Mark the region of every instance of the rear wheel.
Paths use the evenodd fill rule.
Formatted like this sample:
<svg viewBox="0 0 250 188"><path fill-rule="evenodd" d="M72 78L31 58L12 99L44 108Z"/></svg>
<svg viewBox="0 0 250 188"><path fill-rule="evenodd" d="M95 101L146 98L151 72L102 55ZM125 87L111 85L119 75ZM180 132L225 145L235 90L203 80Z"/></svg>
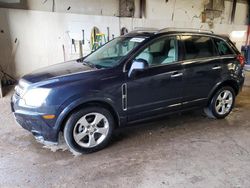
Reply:
<svg viewBox="0 0 250 188"><path fill-rule="evenodd" d="M64 130L64 136L65 140L71 151L82 153L90 153L99 150L103 148L107 145L111 138L112 133L114 128L114 120L112 115L109 111L104 108L98 107L90 107L81 110L72 114L66 123Z"/></svg>
<svg viewBox="0 0 250 188"><path fill-rule="evenodd" d="M232 111L235 101L235 92L233 89L233 88L226 86L228 87L223 87L217 91L210 101L209 105L204 109L205 114L210 118L216 118L220 119L224 118Z"/></svg>

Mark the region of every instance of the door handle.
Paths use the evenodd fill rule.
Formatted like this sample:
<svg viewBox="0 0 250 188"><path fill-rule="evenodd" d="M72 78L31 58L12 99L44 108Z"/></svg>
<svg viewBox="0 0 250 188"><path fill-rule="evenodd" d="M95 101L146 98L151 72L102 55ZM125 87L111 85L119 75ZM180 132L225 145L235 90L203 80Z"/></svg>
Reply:
<svg viewBox="0 0 250 188"><path fill-rule="evenodd" d="M212 70L216 70L221 69L221 66L215 65L212 69Z"/></svg>
<svg viewBox="0 0 250 188"><path fill-rule="evenodd" d="M183 76L183 73L176 72L172 74L171 77L171 78L175 78L178 77Z"/></svg>

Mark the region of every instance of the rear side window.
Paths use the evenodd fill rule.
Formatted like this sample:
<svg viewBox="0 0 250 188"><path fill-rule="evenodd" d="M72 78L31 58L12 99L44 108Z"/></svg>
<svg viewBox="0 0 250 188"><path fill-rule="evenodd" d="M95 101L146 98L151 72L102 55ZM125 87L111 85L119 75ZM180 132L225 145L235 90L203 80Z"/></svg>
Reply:
<svg viewBox="0 0 250 188"><path fill-rule="evenodd" d="M219 53L219 55L229 55L234 54L230 47L229 46L225 41L218 39L215 38L214 41Z"/></svg>
<svg viewBox="0 0 250 188"><path fill-rule="evenodd" d="M202 36L192 36L184 35L186 36L182 36L181 39L182 40L184 45L185 51L186 52L184 58L186 60L190 59L203 58L210 57L216 55L217 55L214 47L213 42L210 37Z"/></svg>

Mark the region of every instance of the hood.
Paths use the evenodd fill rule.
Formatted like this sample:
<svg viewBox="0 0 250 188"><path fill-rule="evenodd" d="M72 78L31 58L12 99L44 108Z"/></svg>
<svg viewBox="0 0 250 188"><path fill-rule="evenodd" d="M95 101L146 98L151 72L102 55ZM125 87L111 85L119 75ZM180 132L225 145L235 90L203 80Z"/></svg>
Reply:
<svg viewBox="0 0 250 188"><path fill-rule="evenodd" d="M85 65L81 62L79 62L76 60L72 61L70 61L46 67L47 68L38 69L38 70L33 72L30 74L24 76L23 79L26 80L31 83L34 83L47 80L49 79L53 79L59 77L73 74L90 71L95 70L95 68L93 68L87 65Z"/></svg>

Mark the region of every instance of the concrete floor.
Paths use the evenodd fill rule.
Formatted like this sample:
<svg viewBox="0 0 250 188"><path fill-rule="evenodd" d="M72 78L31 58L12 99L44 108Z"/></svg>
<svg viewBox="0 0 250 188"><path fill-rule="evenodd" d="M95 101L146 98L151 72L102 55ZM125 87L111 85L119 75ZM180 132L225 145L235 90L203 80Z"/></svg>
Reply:
<svg viewBox="0 0 250 188"><path fill-rule="evenodd" d="M60 150L53 152L35 141L32 135L24 130L15 123L9 108L10 95L0 101L0 187L127 187L210 187L216 187L220 188L225 187L250 187L250 83L248 79L242 93L238 96L236 106L233 112L229 117L223 120L211 120L203 116L200 111L185 113L181 115L176 115L135 127L125 129L116 133L113 141L108 148L96 153L74 157L69 151Z"/></svg>

